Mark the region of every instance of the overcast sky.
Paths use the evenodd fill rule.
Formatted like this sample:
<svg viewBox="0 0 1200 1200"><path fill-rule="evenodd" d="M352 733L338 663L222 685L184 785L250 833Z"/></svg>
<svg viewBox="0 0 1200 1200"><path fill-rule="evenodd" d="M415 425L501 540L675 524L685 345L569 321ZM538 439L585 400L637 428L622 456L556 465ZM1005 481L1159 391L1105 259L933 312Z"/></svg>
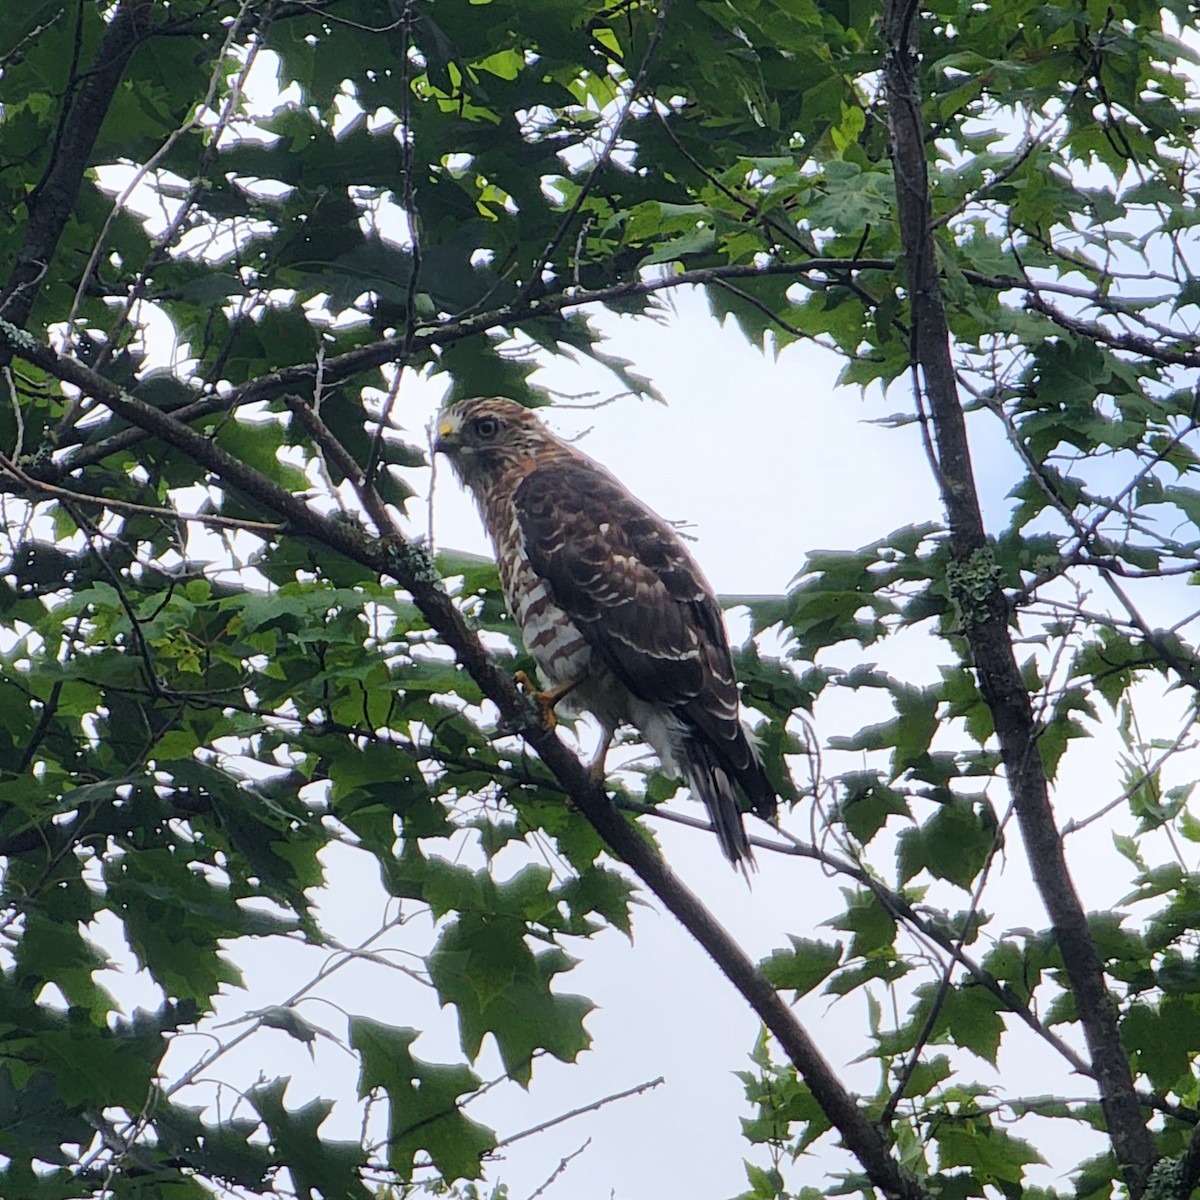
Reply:
<svg viewBox="0 0 1200 1200"><path fill-rule="evenodd" d="M909 407L907 388L897 385L890 396L834 387L839 364L812 347L792 346L775 362L711 319L699 294L681 294L667 323L605 317L609 351L632 360L666 395L666 407L627 397L592 411L550 411L547 422L605 464L665 518L688 522L694 553L720 593L782 593L812 548L857 548L903 525L941 519L941 508L914 428L887 430L868 422ZM517 1143L487 1170L517 1198L529 1197L564 1159L592 1139L544 1194L581 1200L719 1200L744 1190L743 1155L769 1162L740 1139L739 1118L751 1116L734 1071L747 1069L758 1023L699 948L652 904L636 908L633 944L614 931L570 948L582 964L558 980L557 990L587 994L600 1006L586 1021L594 1043L574 1066L540 1058L528 1093L508 1084L487 1094L468 1111L504 1137L606 1095L663 1076L662 1086ZM755 957L787 944L787 934L836 940L820 923L842 909L838 885L811 862L763 853L752 888L727 866L711 836L660 822L655 827L672 865ZM460 1056L452 1012L439 1012L434 995L401 974L367 964L338 971L300 1011L307 1019L343 1037L345 1012L425 1029L413 1052L430 1061L456 1061ZM281 1032L266 1029L211 1073L246 1085L259 1076L294 1075L291 1108L317 1095L345 1098L323 1129L328 1136L357 1137L356 1060L331 1041L318 1041L314 1055ZM322 920L342 942L354 945L394 912L360 855L343 848L328 856L332 884L322 898ZM810 994L797 1009L832 1063L854 1089L872 1093L879 1083L875 1065L852 1063L866 1048L867 1000L857 992L841 1002ZM287 998L327 957L299 946L235 947L250 990L230 992L220 1009L225 1021ZM1020 1026L1009 1036L1001 1074L973 1059L967 1069L1006 1094L1089 1094ZM1015 829L1009 829L1010 852L998 861L983 907L1000 913L991 932L1047 924L1026 877ZM865 658L915 682L931 682L948 652L921 630L861 654L842 649L822 660L848 666ZM491 553L474 508L443 463L435 496L435 533L439 547ZM1107 738L1102 751L1070 756L1060 795L1081 815L1120 791ZM1114 899L1109 831L1101 823L1072 839L1070 849L1087 903L1109 908ZM993 529L1003 520L1013 467L1006 450L976 418L976 461ZM821 703L817 724L822 740L891 715L883 696L862 690ZM398 413L414 438L421 438L441 398L444 381L404 383ZM617 385L593 366L559 363L538 378L563 392L613 394ZM817 1185L846 1159L828 1149L787 1172L793 1186ZM1061 1124L1053 1132L1063 1160L1035 1173L1037 1183L1067 1185L1058 1168L1077 1159L1082 1142ZM419 954L430 946L429 922L419 919L380 944ZM208 1046L201 1039L181 1039L168 1063L181 1071ZM966 895L944 885L930 890L930 903L965 908ZM794 833L810 836L814 815L804 805L787 820ZM486 1079L501 1073L490 1041L476 1069ZM1030 1121L1015 1131L1046 1145L1046 1130ZM698 815L700 809L681 793L670 808ZM501 873L526 861L519 851L498 860ZM423 533L427 515L416 505L409 532ZM730 627L742 638L746 623L733 613ZM993 787L994 804L1002 811L1008 797ZM429 473L412 472L419 487Z"/></svg>
<svg viewBox="0 0 1200 1200"><path fill-rule="evenodd" d="M664 518L687 523L693 551L717 591L728 594L783 593L811 549L855 549L905 525L942 520L942 510L915 426L890 430L870 422L912 407L906 380L890 391L835 387L840 362L808 345L791 346L776 361L709 317L701 294L680 292L668 320L597 317L610 339L604 350L631 361L666 396L666 406L627 397L591 410L561 408L547 413L547 422L605 465ZM733 1072L748 1069L758 1023L700 949L651 903L635 909L633 944L614 931L569 948L582 963L557 981L557 990L586 994L600 1006L586 1021L594 1043L574 1066L539 1058L528 1093L511 1084L490 1091L468 1110L504 1137L620 1090L663 1077L659 1087L517 1143L487 1169L489 1182L505 1182L516 1200L529 1196L590 1137L591 1141L544 1194L574 1200L723 1200L746 1188L742 1156L769 1163L741 1139L739 1119L752 1115ZM762 853L752 888L728 867L711 835L656 821L655 830L672 865L756 958L787 944L787 935L838 939L822 922L842 910L839 886L810 861ZM401 973L366 962L337 971L298 1011L343 1039L346 1013L424 1029L413 1053L432 1062L461 1060L453 1012L441 1012L432 993ZM357 1061L331 1039L316 1042L313 1053L278 1030L262 1030L209 1073L243 1088L262 1076L293 1075L289 1108L319 1095L342 1099L322 1131L328 1136L358 1137ZM305 946L248 942L234 947L248 990L228 990L217 1020L229 1021L286 999L329 959ZM327 855L331 886L321 897L322 923L346 945L358 943L396 913L361 854L342 848ZM860 991L837 1003L817 994L803 998L797 1011L849 1086L869 1094L879 1085L877 1066L853 1061L866 1049L867 1003ZM954 1060L1004 1095L1090 1092L1015 1022L999 1071L959 1053ZM1060 819L1085 815L1122 791L1110 728L1094 744L1068 753L1055 796ZM1015 827L1008 830L1008 851L995 864L982 907L997 914L989 935L1047 923L1027 877ZM1100 821L1070 840L1069 853L1086 905L1112 908L1133 871L1111 851L1111 827ZM950 652L923 628L866 651L837 647L820 661L846 667L872 660L909 682L932 683ZM970 418L975 466L991 532L1005 525L1017 464L985 414ZM491 554L473 504L442 463L433 505L437 546ZM872 689L831 695L817 709L820 741L892 716L886 697ZM1071 1126L1028 1120L1014 1130L1061 1156L1033 1173L1034 1182L1066 1187L1061 1167L1076 1162L1087 1145ZM536 380L563 393L611 397L620 385L594 364L555 361ZM419 442L441 400L446 380L421 381L404 381L396 414ZM382 940L399 962L432 947L430 923L421 917ZM849 1165L837 1152L826 1150L786 1171L791 1186L822 1186L827 1170ZM181 1073L212 1046L210 1038L180 1037L168 1058L169 1073ZM158 1004L156 991L128 973L112 989L132 1003ZM206 1085L182 1098L212 1101L228 1116L236 1093ZM929 889L929 903L961 910L966 894L942 884ZM807 838L820 824L807 804L785 819L794 832ZM494 1046L488 1041L476 1070L485 1080L501 1073ZM405 532L424 535L428 514L414 503ZM527 858L517 848L498 859L498 871L515 871ZM884 836L871 851L885 877L892 867ZM1177 712L1149 705L1164 717L1159 736L1175 736ZM670 809L700 816L701 809L682 793ZM746 636L746 620L734 611L728 619L736 641ZM902 994L884 1023L902 1020L907 1003ZM830 755L829 771L864 764ZM1008 796L995 785L989 795L1002 813ZM414 486L427 490L430 472L412 471ZM215 1030L226 1039L242 1026Z"/></svg>

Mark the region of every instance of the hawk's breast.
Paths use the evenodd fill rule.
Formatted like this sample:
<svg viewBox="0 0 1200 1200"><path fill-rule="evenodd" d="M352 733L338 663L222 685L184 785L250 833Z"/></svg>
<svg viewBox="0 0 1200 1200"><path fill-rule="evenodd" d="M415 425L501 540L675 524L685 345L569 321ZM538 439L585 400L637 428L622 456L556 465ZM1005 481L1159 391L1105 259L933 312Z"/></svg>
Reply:
<svg viewBox="0 0 1200 1200"><path fill-rule="evenodd" d="M535 661L546 685L551 688L588 677L595 669L592 649L567 612L556 603L547 582L536 573L528 557L515 505L508 504L506 513L485 513L493 532L502 586L509 609L519 629L525 647ZM588 708L587 697L578 697Z"/></svg>

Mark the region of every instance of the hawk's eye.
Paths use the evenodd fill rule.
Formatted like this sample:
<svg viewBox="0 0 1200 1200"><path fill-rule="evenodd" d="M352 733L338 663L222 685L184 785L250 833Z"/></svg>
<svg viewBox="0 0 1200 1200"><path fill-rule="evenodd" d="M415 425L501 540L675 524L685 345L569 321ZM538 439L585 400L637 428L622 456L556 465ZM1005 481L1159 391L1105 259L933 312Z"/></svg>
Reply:
<svg viewBox="0 0 1200 1200"><path fill-rule="evenodd" d="M484 440L489 440L495 437L499 431L500 423L495 416L483 416L474 421L474 430L477 436Z"/></svg>

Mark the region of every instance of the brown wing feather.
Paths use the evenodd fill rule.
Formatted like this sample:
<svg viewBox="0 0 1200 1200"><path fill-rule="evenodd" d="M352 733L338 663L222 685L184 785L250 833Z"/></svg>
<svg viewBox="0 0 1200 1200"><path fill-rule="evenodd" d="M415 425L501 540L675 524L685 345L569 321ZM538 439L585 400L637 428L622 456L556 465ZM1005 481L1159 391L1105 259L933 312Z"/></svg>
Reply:
<svg viewBox="0 0 1200 1200"><path fill-rule="evenodd" d="M770 818L777 800L738 718L738 692L719 605L701 572L675 532L590 460L566 459L539 467L525 477L513 495L529 562L619 680L641 699L671 707L698 734L742 785L757 811Z"/></svg>

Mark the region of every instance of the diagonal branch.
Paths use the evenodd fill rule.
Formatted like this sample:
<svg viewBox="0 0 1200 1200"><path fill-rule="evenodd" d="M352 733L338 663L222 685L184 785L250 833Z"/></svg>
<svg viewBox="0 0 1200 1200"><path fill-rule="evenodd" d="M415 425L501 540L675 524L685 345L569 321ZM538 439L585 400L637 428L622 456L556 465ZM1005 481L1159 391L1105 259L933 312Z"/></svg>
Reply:
<svg viewBox="0 0 1200 1200"><path fill-rule="evenodd" d="M276 398L287 392L312 390L319 374L325 387L340 384L360 373L393 363L403 363L420 351L447 346L498 328L509 329L525 322L554 317L573 310L613 304L687 286L706 286L731 281L778 277L801 279L810 277L815 288L834 282L855 291L867 303L876 303L854 279L863 271L893 272L898 264L892 259L817 257L801 261L779 261L760 264L738 264L670 272L651 278L633 278L604 288L586 289L576 287L472 315L415 326L410 340L408 333L378 341L323 360L319 367L313 361L286 367L220 393L214 388L173 413L178 420L189 421L251 403ZM101 431L68 431L56 445L77 448L70 458L70 469L91 465L142 441L147 435L136 426L105 437ZM1064 284L1034 282L1018 276L992 276L964 270L963 274L973 285L991 290L1060 294L1117 310L1116 302L1106 301L1093 291Z"/></svg>
<svg viewBox="0 0 1200 1200"><path fill-rule="evenodd" d="M600 1109L611 1103L650 1091L664 1083L665 1079L661 1075L656 1078L603 1097L584 1106L578 1107L501 1139L496 1145L496 1149L500 1149L530 1136L538 1134L574 1118Z"/></svg>
<svg viewBox="0 0 1200 1200"><path fill-rule="evenodd" d="M1200 352L1175 348L1129 332L1115 333L1096 322L1086 321L1069 315L1042 299L1035 286L1025 300L1026 307L1047 317L1062 328L1081 338L1121 350L1126 350L1159 363L1193 368L1200 367ZM1197 339L1177 334L1177 340L1184 345Z"/></svg>
<svg viewBox="0 0 1200 1200"><path fill-rule="evenodd" d="M304 501L176 419L124 393L119 387L0 319L0 346L86 393L119 416L184 453L232 487L283 518L295 535L312 539L397 582L406 589L435 632L498 709L503 720L524 737L608 846L696 939L779 1042L850 1151L878 1190L893 1200L922 1200L922 1190L902 1169L878 1128L842 1083L806 1029L738 943L670 869L558 736L545 728L511 676L495 663L452 601L428 555L389 528L374 536L346 521L325 518Z"/></svg>
<svg viewBox="0 0 1200 1200"><path fill-rule="evenodd" d="M264 535L278 535L285 528L278 523L262 522L203 512L179 512L172 508L149 505L70 490L33 478L0 451L0 492L8 491L21 497L40 496L75 505L86 505L118 512L151 516L174 522L194 522L216 528L242 530ZM6 487L3 477L6 474L23 487Z"/></svg>

